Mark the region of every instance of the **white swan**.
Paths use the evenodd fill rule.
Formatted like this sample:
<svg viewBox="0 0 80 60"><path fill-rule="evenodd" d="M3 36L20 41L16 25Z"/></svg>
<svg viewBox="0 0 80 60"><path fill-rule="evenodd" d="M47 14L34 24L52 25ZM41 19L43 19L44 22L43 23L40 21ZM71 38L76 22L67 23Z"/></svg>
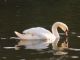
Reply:
<svg viewBox="0 0 80 60"><path fill-rule="evenodd" d="M51 43L53 43L53 49L56 49L55 45L56 45L58 41L56 43L55 39L56 41L56 38L60 38L57 28L60 27L66 34L67 36L68 26L67 25L61 22L57 22L53 24L52 27L52 33L48 30L44 28L40 27L36 27L28 29L23 31L23 34L19 33L20 32L15 31L15 34L21 39L19 43L18 42L18 46L23 45L27 47L25 48L32 49L44 49L49 47L47 46Z"/></svg>

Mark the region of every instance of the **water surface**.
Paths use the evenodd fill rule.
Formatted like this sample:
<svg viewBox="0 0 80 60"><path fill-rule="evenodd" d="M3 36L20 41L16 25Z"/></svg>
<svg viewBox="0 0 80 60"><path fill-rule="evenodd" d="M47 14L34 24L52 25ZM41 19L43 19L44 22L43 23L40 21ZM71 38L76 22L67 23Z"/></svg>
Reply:
<svg viewBox="0 0 80 60"><path fill-rule="evenodd" d="M28 28L40 26L45 28L49 30L51 30L51 27L54 22L59 21L66 23L69 27L70 30L69 35L68 42L69 40L69 47L76 48L80 49L80 21L79 22L80 18L80 5L79 0L65 0L67 1L59 0L43 0L45 1L41 0L15 0L17 1L11 0L5 0L5 2L1 0L0 1L0 60L74 60L78 59L79 60L80 58L80 51L66 51L70 54L58 56L57 55L53 55L53 53L51 49L39 52L32 50L28 50L22 49L17 51L13 49L5 49L2 47L13 47L19 40L11 38L12 37L16 37L16 35L14 33L15 29L16 30L20 32L21 32L25 29L29 29ZM61 29L60 32L62 32ZM62 35L61 35L62 37L64 36ZM63 39L64 41L64 38Z"/></svg>

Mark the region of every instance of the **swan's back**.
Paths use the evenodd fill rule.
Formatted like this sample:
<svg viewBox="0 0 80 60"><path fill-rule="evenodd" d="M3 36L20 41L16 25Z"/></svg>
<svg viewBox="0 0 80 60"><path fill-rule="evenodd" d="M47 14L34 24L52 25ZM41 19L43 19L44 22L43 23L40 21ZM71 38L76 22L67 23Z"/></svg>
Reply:
<svg viewBox="0 0 80 60"><path fill-rule="evenodd" d="M40 27L37 27L33 28L27 29L22 32L25 34L30 33L34 33L32 32L37 33L47 33L51 34L51 32L44 28Z"/></svg>
<svg viewBox="0 0 80 60"><path fill-rule="evenodd" d="M37 38L46 39L51 42L55 40L55 36L48 30L44 28L40 27L34 27L36 28L31 28L23 31L24 34L34 34L32 35L39 37Z"/></svg>

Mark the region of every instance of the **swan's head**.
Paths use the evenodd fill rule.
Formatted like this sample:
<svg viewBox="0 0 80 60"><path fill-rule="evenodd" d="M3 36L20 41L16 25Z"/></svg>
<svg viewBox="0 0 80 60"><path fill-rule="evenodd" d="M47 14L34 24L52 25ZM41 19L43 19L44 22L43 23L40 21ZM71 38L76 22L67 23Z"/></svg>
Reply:
<svg viewBox="0 0 80 60"><path fill-rule="evenodd" d="M56 22L59 24L58 27L61 28L65 33L67 37L68 33L69 30L67 25L61 22Z"/></svg>
<svg viewBox="0 0 80 60"><path fill-rule="evenodd" d="M62 22L58 22L54 23L54 25L52 26L52 30L56 36L59 34L56 35L55 32L56 34L55 29L57 29L59 27L60 28L64 31L66 36L68 36L68 32L69 30L67 25Z"/></svg>

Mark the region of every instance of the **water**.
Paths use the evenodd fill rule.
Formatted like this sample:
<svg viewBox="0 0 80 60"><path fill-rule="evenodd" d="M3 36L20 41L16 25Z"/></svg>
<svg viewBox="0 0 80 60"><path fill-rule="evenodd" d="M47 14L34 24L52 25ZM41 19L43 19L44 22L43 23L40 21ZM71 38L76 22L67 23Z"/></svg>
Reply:
<svg viewBox="0 0 80 60"><path fill-rule="evenodd" d="M59 0L43 0L45 1L41 0L16 0L16 2L13 0L5 0L5 2L1 0L0 1L0 60L80 60L80 51L78 50L74 50L76 51L71 50L67 51L69 53L65 55L56 55L52 54L54 53L52 49L43 50L43 51L27 50L22 48L21 50L15 50L14 48L12 49L6 49L2 47L14 47L19 41L20 40L13 38L17 36L14 33L15 30L20 31L18 32L22 32L25 29L38 26L41 26L47 29L51 30L51 27L54 22L59 21L66 23L69 27L70 31L69 30L69 35L68 39L69 43L69 47L73 48L80 49L80 21L79 22L80 18L80 5L79 0L65 0L67 1ZM63 37L64 37L64 34L63 33L59 34ZM62 39L65 40L65 38ZM60 32L62 32L61 30Z"/></svg>

